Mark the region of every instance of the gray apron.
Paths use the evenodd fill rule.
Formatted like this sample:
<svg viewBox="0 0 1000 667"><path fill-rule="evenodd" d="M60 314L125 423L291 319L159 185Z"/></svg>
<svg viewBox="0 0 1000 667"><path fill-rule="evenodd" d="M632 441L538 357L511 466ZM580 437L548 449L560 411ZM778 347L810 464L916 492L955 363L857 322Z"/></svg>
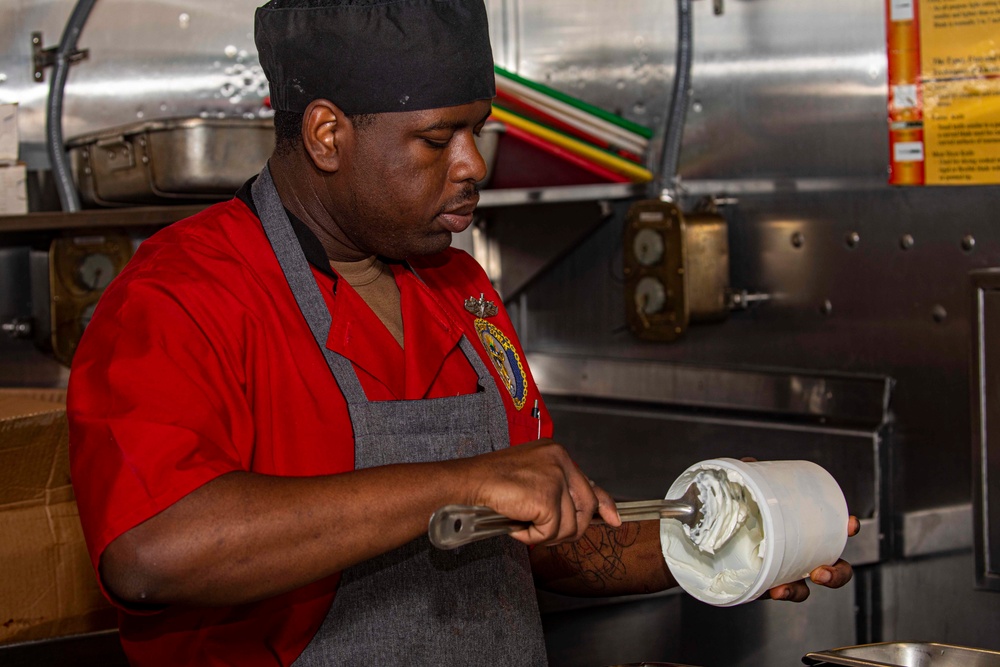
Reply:
<svg viewBox="0 0 1000 667"><path fill-rule="evenodd" d="M539 613L526 547L507 537L483 541L452 551L438 551L423 535L409 544L344 570L333 604L318 632L293 665L300 667L327 665L475 665L480 666L547 665ZM437 461L478 455L509 446L506 413L494 379L466 337L460 340L461 349L478 374L478 393L427 400L369 402L350 361L325 347L332 319L265 166L252 188L252 195L266 233L300 309L308 323L347 402L355 439L355 469L401 463Z"/></svg>

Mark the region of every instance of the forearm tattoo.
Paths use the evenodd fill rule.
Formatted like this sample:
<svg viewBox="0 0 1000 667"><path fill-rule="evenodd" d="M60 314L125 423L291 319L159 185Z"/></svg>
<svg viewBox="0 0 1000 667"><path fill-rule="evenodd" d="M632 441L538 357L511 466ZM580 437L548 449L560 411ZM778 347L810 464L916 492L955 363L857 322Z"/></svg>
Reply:
<svg viewBox="0 0 1000 667"><path fill-rule="evenodd" d="M639 536L640 526L639 522L629 522L616 529L605 525L593 527L587 531L583 538L576 542L561 544L550 548L551 556L558 561L560 571L568 576L575 576L588 589L596 591L604 590L624 580L627 574L626 561L623 557L625 549L635 544Z"/></svg>

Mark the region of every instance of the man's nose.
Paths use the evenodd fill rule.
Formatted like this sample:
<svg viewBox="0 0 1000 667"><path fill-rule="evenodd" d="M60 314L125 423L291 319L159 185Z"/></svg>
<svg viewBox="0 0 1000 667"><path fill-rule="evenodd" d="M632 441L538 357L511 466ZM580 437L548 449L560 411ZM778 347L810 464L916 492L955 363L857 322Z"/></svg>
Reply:
<svg viewBox="0 0 1000 667"><path fill-rule="evenodd" d="M481 181L486 177L487 165L476 144L473 132L463 133L458 138L459 143L457 147L455 161L453 165L453 181L458 182L471 181L475 183Z"/></svg>

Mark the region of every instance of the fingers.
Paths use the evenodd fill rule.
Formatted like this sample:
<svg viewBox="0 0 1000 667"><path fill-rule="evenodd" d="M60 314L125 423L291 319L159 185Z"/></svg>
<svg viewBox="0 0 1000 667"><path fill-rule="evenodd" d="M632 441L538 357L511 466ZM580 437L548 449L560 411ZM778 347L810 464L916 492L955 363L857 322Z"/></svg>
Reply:
<svg viewBox="0 0 1000 667"><path fill-rule="evenodd" d="M853 570L850 564L842 559L840 559L832 566L822 566L815 569L810 573L810 579L814 582L829 588L838 588L843 586L849 582L853 576Z"/></svg>
<svg viewBox="0 0 1000 667"><path fill-rule="evenodd" d="M588 478L583 477L589 487L582 487L577 485L575 480L566 482L570 485L568 496L572 501L574 522L568 522L557 538L544 542L548 545L581 539L591 524L595 516L599 516L609 525L613 527L620 527L622 522L615 503L609 493ZM564 514L570 510L564 509Z"/></svg>
<svg viewBox="0 0 1000 667"><path fill-rule="evenodd" d="M594 485L593 489L598 502L598 507L597 511L601 518L609 525L613 527L617 527L621 526L622 522L615 503L611 496L601 487Z"/></svg>
<svg viewBox="0 0 1000 667"><path fill-rule="evenodd" d="M558 512L551 513L542 513L535 516L526 529L513 532L509 535L514 539L528 545L543 544L547 542L558 527Z"/></svg>
<svg viewBox="0 0 1000 667"><path fill-rule="evenodd" d="M824 566L814 569L810 574L810 581L828 588L838 588L844 586L852 579L853 571L850 564L842 559L832 566ZM801 602L808 598L810 591L806 581L802 580L772 588L768 593L769 598L775 600L784 600L794 602Z"/></svg>
<svg viewBox="0 0 1000 667"><path fill-rule="evenodd" d="M852 537L856 535L860 532L861 525L859 519L853 515L849 517L848 526L848 536Z"/></svg>
<svg viewBox="0 0 1000 667"><path fill-rule="evenodd" d="M597 511L612 525L620 524L613 502L607 493L594 485L578 468L563 447L550 440L542 440L466 460L459 465L473 466L474 473L465 477L474 481L472 498L464 503L487 506L506 516L533 524L528 528L510 535L523 543L552 545L582 538Z"/></svg>
<svg viewBox="0 0 1000 667"><path fill-rule="evenodd" d="M569 483L564 476L557 484L551 484L548 492L544 493L540 504L531 503L532 518L528 519L532 523L526 530L513 533L510 536L527 544L539 544L549 546L576 539L581 512L574 497L577 493L570 491ZM509 511L500 513L513 514Z"/></svg>
<svg viewBox="0 0 1000 667"><path fill-rule="evenodd" d="M589 516L584 516L587 499L580 499L580 490L573 488L572 483L567 480L568 489L560 497L561 508L558 527L555 539L546 544L555 544L566 541L573 541L582 535L581 524L584 530L589 521ZM582 483L586 485L585 478Z"/></svg>
<svg viewBox="0 0 1000 667"><path fill-rule="evenodd" d="M810 593L810 589L805 581L801 580L787 584L781 585L771 589L769 592L770 599L794 602L801 602L807 599Z"/></svg>
<svg viewBox="0 0 1000 667"><path fill-rule="evenodd" d="M580 539L588 528L599 505L599 499L595 491L596 485L588 478L573 464L571 468L566 471L566 478L567 492L563 498L570 502L571 520L566 522L565 531L561 531L560 541L574 541Z"/></svg>

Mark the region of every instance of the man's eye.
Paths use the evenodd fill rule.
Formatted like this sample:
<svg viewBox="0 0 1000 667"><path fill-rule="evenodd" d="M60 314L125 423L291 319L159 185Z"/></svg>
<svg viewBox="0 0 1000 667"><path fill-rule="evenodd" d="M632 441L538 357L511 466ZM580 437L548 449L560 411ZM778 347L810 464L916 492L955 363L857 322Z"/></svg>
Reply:
<svg viewBox="0 0 1000 667"><path fill-rule="evenodd" d="M446 148L449 142L448 140L434 140L426 137L423 139L430 147L441 149Z"/></svg>

